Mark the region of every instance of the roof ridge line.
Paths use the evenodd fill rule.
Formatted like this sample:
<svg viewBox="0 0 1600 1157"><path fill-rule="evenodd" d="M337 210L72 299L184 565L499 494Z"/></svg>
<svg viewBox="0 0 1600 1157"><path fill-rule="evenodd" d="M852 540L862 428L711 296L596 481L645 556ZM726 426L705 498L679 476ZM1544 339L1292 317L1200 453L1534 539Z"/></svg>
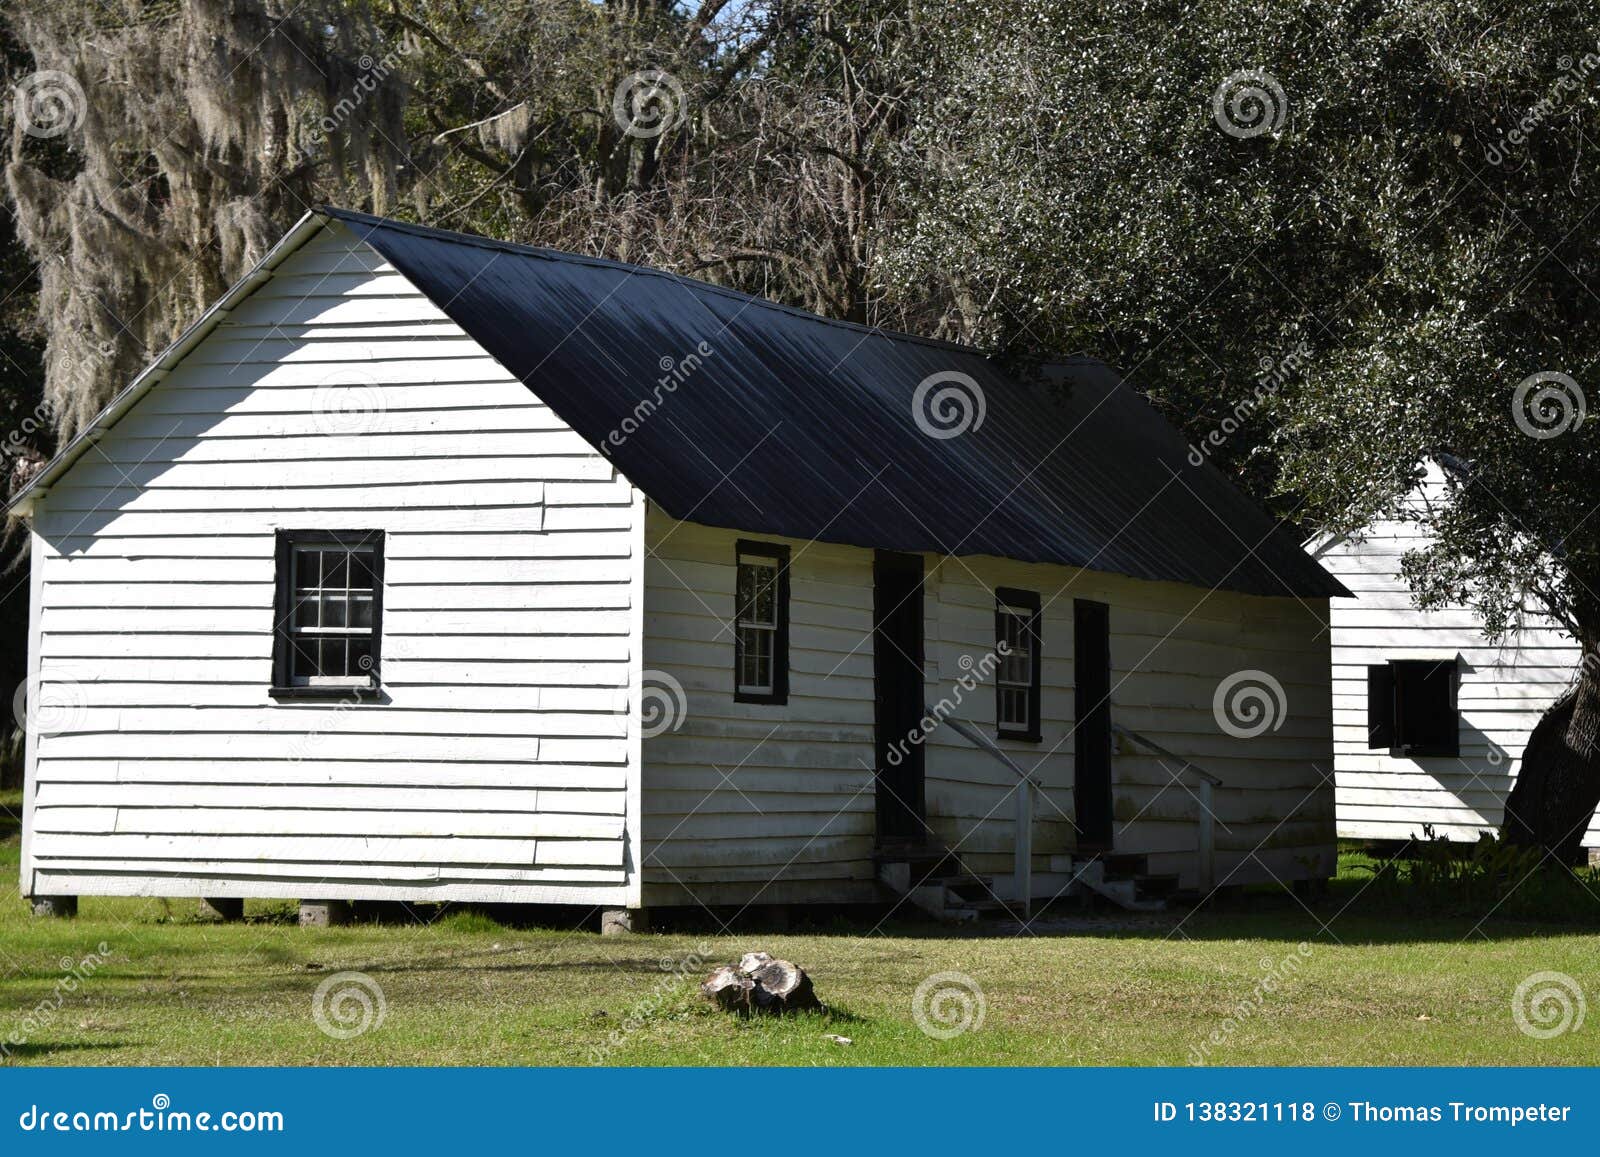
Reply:
<svg viewBox="0 0 1600 1157"><path fill-rule="evenodd" d="M997 355L996 350L828 316L781 302L661 268L494 238L486 235L444 229L320 203L313 211L340 221L390 228L422 237L542 259L659 277L697 289L707 290L740 302L758 305L805 319L852 331L993 360ZM1045 365L1093 364L1110 366L1089 354L1047 358Z"/></svg>

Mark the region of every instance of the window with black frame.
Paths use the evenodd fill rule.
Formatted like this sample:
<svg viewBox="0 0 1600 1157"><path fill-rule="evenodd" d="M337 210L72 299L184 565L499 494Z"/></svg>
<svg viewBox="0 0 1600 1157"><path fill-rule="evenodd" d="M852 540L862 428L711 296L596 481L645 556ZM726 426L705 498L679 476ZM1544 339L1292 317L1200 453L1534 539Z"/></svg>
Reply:
<svg viewBox="0 0 1600 1157"><path fill-rule="evenodd" d="M735 606L735 701L774 704L786 703L788 686L788 548L783 546L745 541L737 543Z"/></svg>
<svg viewBox="0 0 1600 1157"><path fill-rule="evenodd" d="M363 697L379 686L384 532L378 531L282 531L278 533L276 621L273 694L282 697Z"/></svg>
<svg viewBox="0 0 1600 1157"><path fill-rule="evenodd" d="M1040 739L1041 660L1040 599L1037 592L1000 588L996 593L996 648L998 656L996 671L996 708L997 732L1000 737L1036 741Z"/></svg>

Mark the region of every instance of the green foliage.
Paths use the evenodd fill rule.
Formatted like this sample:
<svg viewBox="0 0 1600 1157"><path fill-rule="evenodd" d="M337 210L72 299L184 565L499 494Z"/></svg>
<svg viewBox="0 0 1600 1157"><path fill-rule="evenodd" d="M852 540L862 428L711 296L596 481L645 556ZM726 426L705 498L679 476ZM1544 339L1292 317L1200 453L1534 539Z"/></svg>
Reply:
<svg viewBox="0 0 1600 1157"><path fill-rule="evenodd" d="M1528 590L1570 623L1600 623L1600 520L1588 518L1600 480L1591 423L1549 440L1526 436L1512 420L1513 391L1534 372L1590 373L1600 352L1600 315L1593 290L1600 184L1590 145L1600 127L1600 50L1594 7L1574 0L1508 8L1483 0L1342 0L1305 7L1258 1L1223 8L1163 2L1113 7L1078 0L1007 0L945 11L933 38L937 51L899 178L909 206L893 252L897 285L944 275L969 288L961 303L975 335L1017 348L1095 353L1131 372L1196 440L1219 427L1302 340L1311 355L1271 389L1214 457L1297 522L1334 531L1359 529L1409 488L1423 455L1449 453L1470 466L1443 509L1417 513L1439 545L1408 560L1407 572L1423 602L1474 601L1496 632L1515 622ZM1223 131L1212 100L1238 71L1267 74L1282 90L1277 127L1251 136Z"/></svg>
<svg viewBox="0 0 1600 1157"><path fill-rule="evenodd" d="M1485 833L1470 849L1435 835L1430 825L1424 825L1422 839L1409 844L1401 855L1356 868L1372 877L1359 898L1364 910L1389 911L1409 916L1490 918L1600 925L1600 873L1588 868L1575 871L1549 862L1542 850L1507 844Z"/></svg>
<svg viewBox="0 0 1600 1157"><path fill-rule="evenodd" d="M504 925L483 910L474 908L456 908L430 923L442 932L457 935L483 935L500 933L506 931Z"/></svg>

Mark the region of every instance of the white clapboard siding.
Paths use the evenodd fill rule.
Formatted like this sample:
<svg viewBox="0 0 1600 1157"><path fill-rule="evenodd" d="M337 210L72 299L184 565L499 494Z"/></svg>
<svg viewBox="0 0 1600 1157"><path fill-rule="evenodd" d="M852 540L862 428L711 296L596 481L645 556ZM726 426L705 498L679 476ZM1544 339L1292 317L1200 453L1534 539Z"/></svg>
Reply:
<svg viewBox="0 0 1600 1157"><path fill-rule="evenodd" d="M810 898L871 899L877 895L872 862L875 828L872 610L873 551L818 543L786 542L790 549L790 694L786 705L737 704L732 696L735 541L748 536L673 520L653 511L646 526L645 677L683 688L673 726L644 738L645 895L656 902L745 904ZM926 692L930 702L955 700L959 679L994 649L994 586L1038 590L1045 604L1041 742L1001 744L1045 785L1035 809L1035 888L1043 895L1067 883L1050 875L1050 856L1073 850L1073 597L1111 604L1115 720L1199 761L1229 783L1217 796L1219 866L1237 882L1306 875L1310 863L1333 866L1333 798L1324 777L1331 760L1325 601L1259 598L1002 559L925 558ZM1012 872L1015 775L944 727L927 744L927 811L933 837L956 849L972 868L1002 879ZM1197 803L1154 759L1130 749L1114 757L1117 850L1153 853L1153 866L1194 880ZM1246 668L1267 670L1283 683L1288 708L1278 730L1248 742L1220 732L1212 699L1221 679ZM954 713L993 734L996 696L988 681L963 695Z"/></svg>
<svg viewBox="0 0 1600 1157"><path fill-rule="evenodd" d="M1438 836L1469 841L1498 830L1527 738L1547 708L1571 685L1581 649L1561 628L1529 607L1520 630L1496 643L1485 638L1478 617L1465 607L1425 612L1417 610L1399 570L1404 553L1427 545L1424 531L1414 522L1391 520L1377 523L1358 539L1338 539L1320 546L1316 557L1357 596L1331 602L1333 712L1339 834L1344 837L1395 840L1422 836L1425 824ZM1367 666L1408 658L1457 658L1459 662L1460 757L1399 758L1367 746ZM1448 502L1445 477L1432 463L1409 504ZM1590 826L1586 844L1600 847L1600 820Z"/></svg>
<svg viewBox="0 0 1600 1157"><path fill-rule="evenodd" d="M638 640L641 504L628 481L396 272L340 226L330 226L289 257L55 484L35 510L39 670L51 723L37 741L31 784L27 870L33 890L74 893L316 896L637 903L637 765L630 723ZM382 529L386 534L382 666L385 702L350 706L270 699L276 529Z"/></svg>

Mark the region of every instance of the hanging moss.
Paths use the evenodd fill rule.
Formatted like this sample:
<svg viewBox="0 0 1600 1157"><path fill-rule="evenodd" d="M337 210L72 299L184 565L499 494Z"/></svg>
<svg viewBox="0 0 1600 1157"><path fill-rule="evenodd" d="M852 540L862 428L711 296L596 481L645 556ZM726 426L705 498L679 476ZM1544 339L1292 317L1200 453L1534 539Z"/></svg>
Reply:
<svg viewBox="0 0 1600 1157"><path fill-rule="evenodd" d="M45 82L32 94L59 134L41 139L25 108L13 116L7 182L21 239L40 265L40 309L46 329L45 394L65 438L80 428L133 373L160 351L312 204L330 198L384 212L393 205L404 150L402 62L409 45L381 34L368 3L321 0L293 4L264 0L129 1L116 11L82 0L23 0L8 15ZM45 146L65 142L70 172L47 162Z"/></svg>

